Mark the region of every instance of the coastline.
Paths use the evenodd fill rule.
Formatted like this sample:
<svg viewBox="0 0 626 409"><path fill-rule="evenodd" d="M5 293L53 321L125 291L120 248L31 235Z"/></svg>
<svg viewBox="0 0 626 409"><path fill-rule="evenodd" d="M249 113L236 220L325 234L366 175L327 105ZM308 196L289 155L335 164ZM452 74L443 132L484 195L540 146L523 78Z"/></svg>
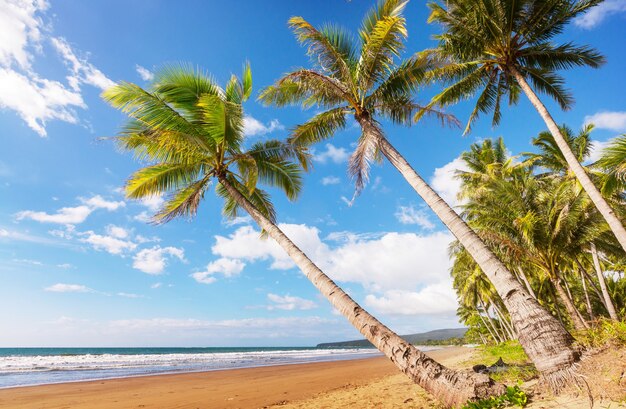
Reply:
<svg viewBox="0 0 626 409"><path fill-rule="evenodd" d="M141 376L100 380L0 389L0 408L35 409L77 408L81 409L156 408L255 408L289 404L348 388L361 387L398 374L396 367L384 356L340 361L321 362L199 372ZM467 358L472 350L464 347L447 347L426 353L446 365L453 365ZM420 392L420 388L416 386L407 389L407 396Z"/></svg>

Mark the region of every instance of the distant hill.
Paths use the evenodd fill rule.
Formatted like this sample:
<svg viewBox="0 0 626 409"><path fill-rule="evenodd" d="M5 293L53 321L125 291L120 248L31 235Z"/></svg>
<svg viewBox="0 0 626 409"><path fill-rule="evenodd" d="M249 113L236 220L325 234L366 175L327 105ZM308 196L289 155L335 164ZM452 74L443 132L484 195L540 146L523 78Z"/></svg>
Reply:
<svg viewBox="0 0 626 409"><path fill-rule="evenodd" d="M452 338L462 338L465 334L468 328L456 328L454 329L440 329L422 333L403 335L401 337L411 344L422 344L434 341L443 341ZM318 344L317 347L320 348L355 347L369 347L373 346L368 340L362 339L360 340L356 340Z"/></svg>

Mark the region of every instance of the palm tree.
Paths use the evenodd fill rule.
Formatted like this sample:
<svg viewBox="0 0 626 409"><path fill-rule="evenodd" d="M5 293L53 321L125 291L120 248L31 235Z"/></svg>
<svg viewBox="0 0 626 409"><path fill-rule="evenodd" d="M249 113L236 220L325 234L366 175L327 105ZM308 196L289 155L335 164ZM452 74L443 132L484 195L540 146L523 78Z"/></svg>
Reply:
<svg viewBox="0 0 626 409"><path fill-rule="evenodd" d="M626 189L626 133L613 140L602 152L602 156L596 165L603 169L606 173L606 178L603 184L603 193L608 194L618 192L623 194Z"/></svg>
<svg viewBox="0 0 626 409"><path fill-rule="evenodd" d="M442 105L452 104L479 93L475 108L471 114L466 129L466 133L480 113L493 112L493 124L497 126L501 117L501 98L508 94L510 105L518 102L520 90L525 93L548 127L571 170L609 225L622 247L626 252L626 229L579 162L547 109L534 91L536 90L551 97L565 110L571 107L574 98L563 88L564 79L555 71L578 66L600 67L604 62L604 57L589 46L577 46L572 43L556 45L549 41L560 33L568 22L601 2L601 0L446 0L445 5L433 2L429 3L431 10L429 22L439 22L446 31L438 36L439 48L425 53L444 65L435 75L451 84L433 99L434 103Z"/></svg>
<svg viewBox="0 0 626 409"><path fill-rule="evenodd" d="M302 185L301 167L307 168L308 157L302 149L277 141L258 142L246 149L243 134L243 103L250 96L252 83L250 68L245 66L242 80L233 75L223 90L210 77L189 67L167 67L157 75L149 91L133 84L123 82L105 91L102 98L132 118L116 139L123 150L133 151L138 158L154 163L135 172L129 179L125 188L127 196L136 199L167 192L174 192L155 216L155 222L162 223L178 217L191 217L195 215L201 200L212 183L216 181L216 193L225 200L223 211L226 217L234 217L243 210L251 216L264 232L278 243L319 291L370 341L414 381L446 404L454 405L501 392L503 388L484 375L453 371L439 364L405 341L362 308L315 265L276 225L276 216L268 194L257 187L258 181L279 188L292 200L297 197Z"/></svg>
<svg viewBox="0 0 626 409"><path fill-rule="evenodd" d="M567 377L579 354L573 347L573 338L556 319L543 309L451 207L424 181L387 139L377 117L388 119L397 124L410 125L416 113L432 114L445 121L447 116L430 109L425 109L413 101L412 94L423 82L429 68L427 59L415 56L395 64L395 59L401 55L407 33L403 11L407 2L403 0L383 0L366 15L359 33L360 43L356 46L346 31L331 24L318 30L301 17L293 17L288 21L298 40L307 47L314 67L309 69L302 68L287 74L273 85L262 91L259 99L266 103L281 106L298 103L305 107L316 106L325 110L293 130L290 142L296 145L308 145L330 138L338 131L346 127L349 117L354 118L362 132L349 163L349 173L355 178L357 194L367 181L370 162L386 157L470 253L494 285L507 308L527 354L544 375L556 379Z"/></svg>
<svg viewBox="0 0 626 409"><path fill-rule="evenodd" d="M540 153L526 153L525 155L537 165L549 171L544 176L561 178L565 183L574 182L573 177L569 174L566 160L559 148L553 135L548 132L543 132L532 140L533 145L539 148ZM575 154L578 162L585 162L591 154L591 143L590 134L594 127L590 124L583 127L578 135L574 136L572 130L564 125L559 128L567 143ZM591 242L587 251L592 255L593 265L596 272L607 310L612 320L619 320L616 311L607 289L603 272L600 266L598 255L595 244ZM612 180L619 181L619 163L607 163L598 167L610 170L606 173L600 173L593 169L585 169L592 175L604 180L604 187ZM619 140L618 143L613 142L610 152L619 152ZM620 200L613 195L608 197L615 203ZM571 187L576 190L576 185Z"/></svg>

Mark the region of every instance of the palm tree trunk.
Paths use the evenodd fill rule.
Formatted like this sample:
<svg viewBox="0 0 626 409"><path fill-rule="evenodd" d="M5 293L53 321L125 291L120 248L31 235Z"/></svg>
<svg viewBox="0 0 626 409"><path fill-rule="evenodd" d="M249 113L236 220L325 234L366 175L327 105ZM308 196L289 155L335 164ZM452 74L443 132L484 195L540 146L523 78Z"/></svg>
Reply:
<svg viewBox="0 0 626 409"><path fill-rule="evenodd" d="M326 275L273 223L261 213L235 188L224 178L220 178L220 182L239 205L246 210L262 229L284 249L304 274L338 311L343 314L360 333L382 352L404 373L416 383L447 405L458 406L471 399L482 398L503 393L503 386L495 383L486 375L461 371L454 371L438 363L407 342L384 325L362 308Z"/></svg>
<svg viewBox="0 0 626 409"><path fill-rule="evenodd" d="M528 356L554 389L558 390L562 383L573 379L572 365L580 358L580 352L573 347L574 339L558 321L534 299L495 256L479 237L461 218L415 171L404 158L389 142L384 136L379 134L378 141L379 149L421 197L465 248L478 264L494 286L509 312L520 342ZM360 124L365 132L376 132L374 126L364 121Z"/></svg>
<svg viewBox="0 0 626 409"><path fill-rule="evenodd" d="M496 342L497 343L502 342L499 338L493 331L491 326L487 324L487 322L482 315L478 309L478 315L481 320L483 323L483 324L491 336L495 343Z"/></svg>
<svg viewBox="0 0 626 409"><path fill-rule="evenodd" d="M536 295L529 281L522 268L518 267L517 271L521 277L528 291L533 298L537 299Z"/></svg>
<svg viewBox="0 0 626 409"><path fill-rule="evenodd" d="M501 343L506 341L506 336L501 334L501 331L499 331L492 318L489 313L488 309L482 300L480 300L480 303L483 311L485 312L486 316L486 322L488 322L496 338L495 337L496 342Z"/></svg>
<svg viewBox="0 0 626 409"><path fill-rule="evenodd" d="M581 276L581 281L585 297L587 311L590 319L592 321L596 320L595 319L592 306L590 300L585 277L583 273L582 269L579 268L580 278Z"/></svg>
<svg viewBox="0 0 626 409"><path fill-rule="evenodd" d="M505 327L510 339L512 340L517 339L517 335L507 319L504 315L502 311L498 308L497 304L494 301L493 305L494 309L500 320L503 324Z"/></svg>
<svg viewBox="0 0 626 409"><path fill-rule="evenodd" d="M596 271L602 293L607 309L612 320L618 321L619 319L615 309L614 305L608 292L604 275L600 264L596 247L594 243L591 243L590 246L594 267Z"/></svg>
<svg viewBox="0 0 626 409"><path fill-rule="evenodd" d="M579 332L588 328L586 324L582 321L578 315L575 307L572 302L567 295L560 282L560 278L551 279L557 294L560 300L564 305L573 324L575 329Z"/></svg>
<svg viewBox="0 0 626 409"><path fill-rule="evenodd" d="M580 269L580 270L587 280L592 286L598 298L608 312L608 308L605 300L600 289L599 290L598 286L593 279L585 269L579 260L576 257L576 261Z"/></svg>
<svg viewBox="0 0 626 409"><path fill-rule="evenodd" d="M580 320L580 321L584 323L586 328L589 328L589 324L585 321L581 313L578 308L577 308L569 286L566 279L565 278L561 281L563 281L568 298L572 304L577 315Z"/></svg>
<svg viewBox="0 0 626 409"><path fill-rule="evenodd" d="M524 77L514 68L509 68L511 73L545 122L554 139L565 158L569 166L586 192L606 221L622 247L626 252L626 230L621 222L599 191L573 153L570 147L561 133L557 125L547 109L526 81Z"/></svg>

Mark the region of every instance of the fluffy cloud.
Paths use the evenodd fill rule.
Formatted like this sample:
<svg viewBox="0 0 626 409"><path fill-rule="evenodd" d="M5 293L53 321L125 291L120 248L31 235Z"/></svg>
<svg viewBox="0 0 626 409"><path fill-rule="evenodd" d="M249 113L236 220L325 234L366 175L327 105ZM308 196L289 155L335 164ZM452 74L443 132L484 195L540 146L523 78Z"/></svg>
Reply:
<svg viewBox="0 0 626 409"><path fill-rule="evenodd" d="M133 259L133 268L152 275L157 275L162 274L166 266L168 258L177 258L181 261L185 261L183 248L154 246L154 247L147 249L143 249L136 254Z"/></svg>
<svg viewBox="0 0 626 409"><path fill-rule="evenodd" d="M142 80L147 81L152 81L154 78L154 74L149 70L142 66L137 64L135 68Z"/></svg>
<svg viewBox="0 0 626 409"><path fill-rule="evenodd" d="M94 210L88 206L78 206L76 207L67 207L59 209L56 213L49 214L49 213L37 211L29 211L31 210L22 211L16 214L16 220L30 219L38 222L45 223L70 224L79 224L85 221L86 219L91 213Z"/></svg>
<svg viewBox="0 0 626 409"><path fill-rule="evenodd" d="M446 282L442 282L426 286L420 290L415 292L402 290L396 290L386 291L383 296L367 295L365 301L365 305L378 313L396 315L448 314L454 314L458 305L456 299L456 295L450 284Z"/></svg>
<svg viewBox="0 0 626 409"><path fill-rule="evenodd" d="M67 77L70 87L75 91L80 91L80 84L88 84L104 90L116 84L104 75L101 71L94 66L85 59L77 57L75 53L64 38L51 38L51 43L64 60L71 72L71 75Z"/></svg>
<svg viewBox="0 0 626 409"><path fill-rule="evenodd" d="M326 163L330 161L337 164L342 163L348 160L349 154L345 148L338 148L333 145L328 143L325 151L318 153L314 153L313 160L320 163Z"/></svg>
<svg viewBox="0 0 626 409"><path fill-rule="evenodd" d="M205 284L210 284L216 281L216 279L213 275L220 273L226 277L231 277L240 273L245 268L245 263L237 259L224 258L220 258L208 264L206 270L202 272L197 272L190 275L198 282Z"/></svg>
<svg viewBox="0 0 626 409"><path fill-rule="evenodd" d="M90 293L95 291L90 288L83 285L58 283L44 289L44 291L50 292L71 293Z"/></svg>
<svg viewBox="0 0 626 409"><path fill-rule="evenodd" d="M80 201L89 206L90 208L95 209L103 208L109 211L114 211L120 208L125 207L125 202L121 201L109 201L103 198L99 195L96 195L87 199L81 198Z"/></svg>
<svg viewBox="0 0 626 409"><path fill-rule="evenodd" d="M43 137L47 135L45 127L48 120L58 120L73 124L80 123L75 108L88 108L83 100L80 87L84 83L103 89L114 83L85 59L78 58L65 39L50 37L50 25L42 21L49 6L46 0L9 0L0 3L0 84L0 107L15 111L36 133ZM67 86L57 80L45 78L32 69L35 56L45 56L45 46L51 46L68 66Z"/></svg>
<svg viewBox="0 0 626 409"><path fill-rule="evenodd" d="M599 160L601 156L603 151L612 141L612 140L605 141L601 141L593 140L592 143L589 155L587 162L589 163L593 163Z"/></svg>
<svg viewBox="0 0 626 409"><path fill-rule="evenodd" d="M277 130L284 130L284 126L276 119L270 121L267 125L263 123L251 116L247 115L243 118L244 128L244 135L249 137L251 136L264 135L273 132Z"/></svg>
<svg viewBox="0 0 626 409"><path fill-rule="evenodd" d="M15 111L29 127L42 137L48 136L44 125L50 120L59 120L73 124L79 123L78 115L71 107L87 108L80 93L66 88L60 82L41 78L36 75L26 75L10 69L0 68L0 107Z"/></svg>
<svg viewBox="0 0 626 409"><path fill-rule="evenodd" d="M455 207L461 204L457 198L459 192L461 187L461 181L455 177L455 172L458 170L464 171L468 169L464 162L459 158L457 158L440 168L436 168L431 179L431 186L450 206Z"/></svg>
<svg viewBox="0 0 626 409"><path fill-rule="evenodd" d="M335 176L329 176L321 179L321 182L323 186L339 184L341 181L341 179Z"/></svg>
<svg viewBox="0 0 626 409"><path fill-rule="evenodd" d="M453 238L449 233L437 232L427 235L388 233L376 236L358 236L350 234L336 235L329 237L338 241L338 245L332 247L321 240L319 229L304 225L282 224L278 226L323 270L336 281L359 283L372 291L385 291L399 289L410 289L420 286L445 282L449 282L450 261L448 257L447 248ZM251 262L262 260L269 260L271 269L289 269L294 267L293 262L282 249L272 240L263 240L259 238L259 233L250 226L243 226L227 237L217 236L212 252L219 256Z"/></svg>
<svg viewBox="0 0 626 409"><path fill-rule="evenodd" d="M599 112L593 115L587 116L585 117L584 122L585 125L590 124L594 124L596 128L603 129L607 129L612 131L619 132L626 131L626 112L612 112L606 111L604 112Z"/></svg>
<svg viewBox="0 0 626 409"><path fill-rule="evenodd" d="M150 210L151 212L155 212L159 210L162 206L165 201L165 200L162 195L152 195L154 196L145 197L138 202Z"/></svg>
<svg viewBox="0 0 626 409"><path fill-rule="evenodd" d="M78 234L86 236L84 238L78 239L82 242L90 244L97 250L103 250L111 254L118 255L128 251L132 251L138 246L131 241L121 239L121 238L109 235L100 235L90 231Z"/></svg>
<svg viewBox="0 0 626 409"><path fill-rule="evenodd" d="M29 219L43 223L69 224L73 225L83 223L91 213L97 209L103 208L109 211L114 211L125 206L125 202L108 201L97 195L87 199L81 198L82 205L75 207L65 207L60 209L55 213L50 214L45 212L27 210L19 212L15 215L17 220Z"/></svg>
<svg viewBox="0 0 626 409"><path fill-rule="evenodd" d="M305 299L298 297L288 295L282 296L270 293L267 293L267 299L273 303L266 308L269 310L279 309L282 310L308 310L312 309L317 308L317 304L310 300Z"/></svg>
<svg viewBox="0 0 626 409"><path fill-rule="evenodd" d="M574 20L574 24L585 29L592 29L598 25L610 15L626 11L626 0L606 0L593 8L592 8L584 14Z"/></svg>
<svg viewBox="0 0 626 409"><path fill-rule="evenodd" d="M32 59L31 48L36 48L40 41L42 34L40 28L42 24L41 20L38 14L46 10L49 6L46 1L28 0L12 0L14 1L3 2L0 8L0 36L3 40L0 43L0 64L4 66L9 66L15 63L22 68L30 68Z"/></svg>
<svg viewBox="0 0 626 409"><path fill-rule="evenodd" d="M121 239L125 239L129 237L130 236L130 232L128 230L118 226L113 225L109 225L105 228L107 233L108 234L115 238Z"/></svg>
<svg viewBox="0 0 626 409"><path fill-rule="evenodd" d="M428 215L424 209L416 209L412 206L399 206L395 216L400 223L405 224L414 224L426 229L432 230L435 226L430 220Z"/></svg>

